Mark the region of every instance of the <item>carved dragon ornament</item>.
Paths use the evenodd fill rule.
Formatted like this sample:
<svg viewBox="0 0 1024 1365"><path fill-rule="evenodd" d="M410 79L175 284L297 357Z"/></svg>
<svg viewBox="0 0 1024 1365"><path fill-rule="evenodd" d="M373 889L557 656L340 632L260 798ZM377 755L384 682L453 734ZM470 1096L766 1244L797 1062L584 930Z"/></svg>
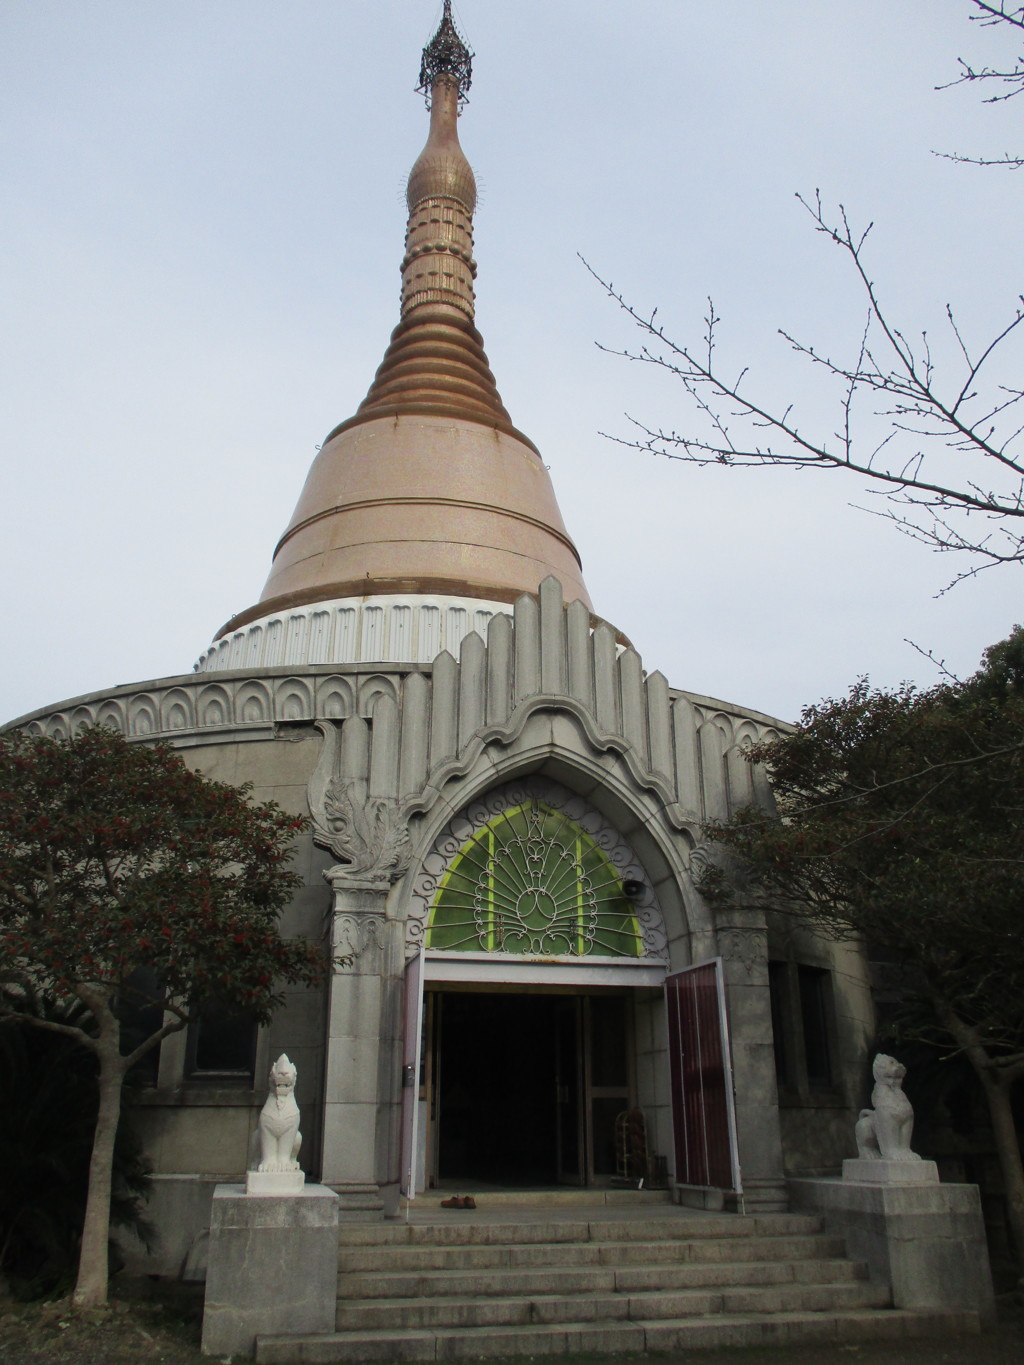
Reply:
<svg viewBox="0 0 1024 1365"><path fill-rule="evenodd" d="M409 865L411 850L408 828L393 799L368 796L364 779L342 776L337 770L339 742L338 727L329 721L318 721L317 725L324 737L324 744L318 764L310 780L308 794L315 843L327 849L338 861L338 865L327 870L324 877L335 887L385 889L405 873Z"/></svg>

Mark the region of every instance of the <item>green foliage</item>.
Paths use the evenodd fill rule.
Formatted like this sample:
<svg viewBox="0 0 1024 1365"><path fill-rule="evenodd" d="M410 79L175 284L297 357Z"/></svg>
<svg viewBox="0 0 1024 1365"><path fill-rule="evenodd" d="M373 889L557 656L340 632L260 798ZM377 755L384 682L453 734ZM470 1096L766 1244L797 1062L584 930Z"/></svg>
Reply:
<svg viewBox="0 0 1024 1365"><path fill-rule="evenodd" d="M751 756L768 768L781 819L761 809L742 810L733 822L710 827L709 838L737 854L751 875L754 898L766 908L798 915L839 936L860 936L906 970L907 977L939 1012L952 1008L997 1065L1018 1069L1024 1044L1024 881L1024 631L987 651L984 667L968 682L944 684L923 693L908 685L893 691L874 690L863 680L846 697L807 708L795 732L756 750ZM705 887L712 896L730 895L721 872L711 873Z"/></svg>
<svg viewBox="0 0 1024 1365"><path fill-rule="evenodd" d="M249 790L212 782L188 767L168 746L131 745L110 728L96 726L65 740L31 738L18 733L0 735L0 982L10 990L24 989L65 1004L85 987L141 1005L139 976L157 977L163 990L159 1001L183 1017L211 995L265 1019L277 1002L282 982L316 979L321 954L313 944L280 938L276 921L300 880L289 866L292 839L305 823L272 805L249 802Z"/></svg>

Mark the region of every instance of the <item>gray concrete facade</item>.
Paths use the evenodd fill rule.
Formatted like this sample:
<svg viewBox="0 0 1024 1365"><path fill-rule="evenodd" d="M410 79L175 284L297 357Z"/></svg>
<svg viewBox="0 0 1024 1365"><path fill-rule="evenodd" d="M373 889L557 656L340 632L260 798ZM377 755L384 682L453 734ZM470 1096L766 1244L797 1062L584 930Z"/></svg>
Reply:
<svg viewBox="0 0 1024 1365"><path fill-rule="evenodd" d="M189 762L216 779L255 783L255 793L313 819L296 852L304 883L282 924L284 932L327 937L341 959L324 992L295 991L261 1036L253 1089L213 1085L186 1074L181 1037L164 1045L158 1085L139 1110L143 1134L156 1170L166 1249L158 1266L169 1273L202 1229L192 1225L213 1183L241 1179L263 1092L260 1083L271 1057L284 1050L297 1063L304 1133L303 1168L338 1191L344 1209L384 1213L396 1207L401 1158L401 1063L404 973L423 943L430 909L422 889L443 832L509 782L545 782L585 804L643 882L652 929L643 965L660 974L719 956L724 962L744 1206L751 1211L784 1207L786 1172L828 1169L853 1153L852 1123L871 1014L864 962L855 950L813 940L813 960L836 969L838 1070L829 1103L837 1121L819 1132L799 1120L816 1112L806 1096L781 1112L775 1074L768 966L774 929L758 914L740 909L718 919L694 887L693 870L703 856L701 822L771 798L763 774L742 757L748 743L779 734L782 727L766 716L672 688L579 601L564 605L560 584L549 577L536 597L522 596L511 613L491 615L485 635L465 634L458 659L443 651L429 665L356 663L206 674L117 689L26 716L16 724L36 734L63 734L85 724L108 723L140 742L169 739ZM648 1117L652 1148L671 1164L672 1145L664 1009L649 976L633 995L635 1101ZM532 966L532 985L557 980L558 963ZM576 990L605 979L580 963Z"/></svg>

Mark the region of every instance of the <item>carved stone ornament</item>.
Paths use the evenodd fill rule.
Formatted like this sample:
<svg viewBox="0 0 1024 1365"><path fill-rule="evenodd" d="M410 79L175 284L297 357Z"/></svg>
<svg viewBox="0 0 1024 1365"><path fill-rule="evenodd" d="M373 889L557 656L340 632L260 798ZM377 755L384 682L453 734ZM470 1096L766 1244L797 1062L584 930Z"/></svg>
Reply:
<svg viewBox="0 0 1024 1365"><path fill-rule="evenodd" d="M879 1053L874 1060L872 1068L874 1083L871 1097L873 1108L861 1110L856 1126L856 1136L859 1160L920 1161L920 1156L912 1151L910 1145L914 1118L912 1105L901 1089L906 1068L895 1059Z"/></svg>
<svg viewBox="0 0 1024 1365"><path fill-rule="evenodd" d="M380 915L344 912L336 915L334 921L334 947L335 957L345 959L343 970L351 968L366 951L372 947L383 951L383 936L385 919Z"/></svg>
<svg viewBox="0 0 1024 1365"><path fill-rule="evenodd" d="M336 771L338 748L338 729L331 722L317 722L325 741L319 762L309 782L308 795L315 842L330 851L339 861L339 865L328 870L324 877L334 886L378 886L385 888L404 874L409 864L411 853L408 829L394 799L367 796L365 780L343 776Z"/></svg>
<svg viewBox="0 0 1024 1365"><path fill-rule="evenodd" d="M365 797L362 791L363 784L355 780L333 779L325 795L322 823L318 822L318 827L314 837L344 862L344 866L329 871L328 877L333 883L337 876L371 882L393 882L405 872L410 860L409 834L393 800Z"/></svg>
<svg viewBox="0 0 1024 1365"><path fill-rule="evenodd" d="M914 1116L912 1106L902 1090L906 1069L899 1061L884 1054L877 1054L872 1065L874 1084L871 1097L872 1108L861 1110L855 1128L858 1157L843 1162L843 1180L854 1183L906 1185L935 1184L939 1179L936 1163L922 1158L910 1148Z"/></svg>
<svg viewBox="0 0 1024 1365"><path fill-rule="evenodd" d="M764 930L734 928L720 933L719 938L721 955L725 961L737 962L742 965L748 977L752 976L756 967L767 962L767 934Z"/></svg>

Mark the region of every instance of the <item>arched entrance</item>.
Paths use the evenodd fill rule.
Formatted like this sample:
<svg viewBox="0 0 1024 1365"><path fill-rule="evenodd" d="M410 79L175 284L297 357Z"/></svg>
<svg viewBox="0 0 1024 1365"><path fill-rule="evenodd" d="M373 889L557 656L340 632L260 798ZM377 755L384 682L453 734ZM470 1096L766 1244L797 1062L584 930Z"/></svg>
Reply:
<svg viewBox="0 0 1024 1365"><path fill-rule="evenodd" d="M656 1107L651 1015L658 1007L667 966L666 937L655 893L633 852L606 818L579 797L553 782L533 777L494 790L455 817L439 835L414 887L420 913L410 935L424 992L419 1057L411 1060L418 1078L416 1188L451 1182L522 1186L606 1184L616 1173L615 1119L627 1109ZM637 1023L648 1044L639 1048Z"/></svg>

